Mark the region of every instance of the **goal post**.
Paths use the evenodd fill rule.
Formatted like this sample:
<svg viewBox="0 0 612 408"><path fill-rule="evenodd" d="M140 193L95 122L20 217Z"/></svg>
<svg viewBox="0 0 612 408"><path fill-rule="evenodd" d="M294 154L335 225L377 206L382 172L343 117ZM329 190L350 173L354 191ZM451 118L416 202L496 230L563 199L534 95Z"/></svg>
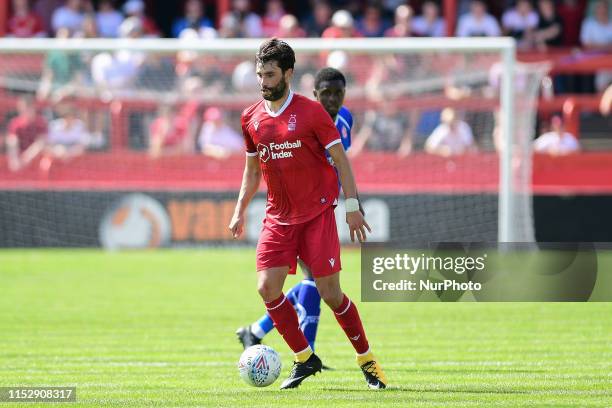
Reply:
<svg viewBox="0 0 612 408"><path fill-rule="evenodd" d="M292 86L296 91L311 97L314 72L327 65L336 66L347 75L347 94L345 103L355 118L352 144L362 145L361 153L352 157L359 186L370 199L370 214L384 224L387 232L377 237L382 240L444 240L522 242L534 241L531 187L531 142L534 135L538 90L545 66L517 63L515 41L509 37L491 38L375 38L353 39L286 39L297 54L296 73ZM217 169L225 164L234 169L237 158L201 158L198 137L208 107L217 107L226 114L227 124L239 133L239 111L259 98L252 66L261 39L73 39L36 39L0 39L0 101L6 134L17 98L25 94L35 95L49 122L58 116L55 107L66 99L75 103L88 128L98 124L105 140L92 148L96 160L79 158L56 164L58 169L42 175L36 164L21 172L0 171L6 176L0 183L0 207L17 206L16 191L64 192L78 195L92 186L101 193L123 191L154 192L174 224L174 200L165 196L168 191L184 190L184 196L205 190L231 197L237 191L229 180L226 184L214 179L221 173L213 173L210 180L185 178L192 169ZM188 126L194 134L188 160L166 157L146 160L151 126L160 105L175 104L183 109L187 102L194 104ZM470 127L478 149L461 154L439 157L425 152L426 139L443 120L441 113L447 108ZM39 96L51 52L79 58L80 77L62 97ZM117 166L116 175L104 176L93 161ZM111 81L131 70L135 73L126 81ZM43 198L28 197L24 202L36 207ZM81 180L66 175L71 164ZM53 222L44 219L49 234L53 234ZM105 75L111 77L103 88L98 81ZM54 77L49 86L55 90L61 86ZM181 235L169 227L172 237ZM191 235L187 243L198 242ZM87 245L100 239L86 239ZM8 222L5 228L17 228Z"/></svg>

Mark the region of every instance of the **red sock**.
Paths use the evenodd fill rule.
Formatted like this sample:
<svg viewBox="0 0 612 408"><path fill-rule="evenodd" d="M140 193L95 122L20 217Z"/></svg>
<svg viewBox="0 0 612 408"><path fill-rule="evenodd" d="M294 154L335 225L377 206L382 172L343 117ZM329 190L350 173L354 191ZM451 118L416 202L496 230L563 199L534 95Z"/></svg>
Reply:
<svg viewBox="0 0 612 408"><path fill-rule="evenodd" d="M342 303L334 312L336 319L347 336L358 354L362 354L368 352L369 346L358 311L354 303L345 295L344 296Z"/></svg>
<svg viewBox="0 0 612 408"><path fill-rule="evenodd" d="M265 302L265 306L277 329L294 353L298 353L308 348L309 344L299 326L298 317L295 310L283 293L281 296L272 302Z"/></svg>

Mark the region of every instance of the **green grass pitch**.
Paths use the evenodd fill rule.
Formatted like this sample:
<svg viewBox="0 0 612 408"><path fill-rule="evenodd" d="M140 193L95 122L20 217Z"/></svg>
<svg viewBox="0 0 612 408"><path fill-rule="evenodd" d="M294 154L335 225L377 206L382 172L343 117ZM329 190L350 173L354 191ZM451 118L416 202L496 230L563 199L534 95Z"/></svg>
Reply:
<svg viewBox="0 0 612 408"><path fill-rule="evenodd" d="M278 391L279 381L264 389L251 388L240 381L236 366L241 351L233 330L259 317L264 309L255 290L254 253L253 249L199 250L110 253L85 250L32 250L0 251L0 386L52 385L77 387L77 406L175 407L184 406L330 407L384 406L407 407L612 407L612 304L600 303L545 304L515 303L400 303L386 304L358 303L373 350L381 361L390 381L389 390L369 391L355 362L352 349L327 308L323 308L316 350L325 363L337 369L306 380L298 390ZM357 251L344 251L342 283L349 296L359 299L359 256ZM291 353L275 331L265 340L283 356L283 379L291 367ZM298 279L290 277L285 288Z"/></svg>

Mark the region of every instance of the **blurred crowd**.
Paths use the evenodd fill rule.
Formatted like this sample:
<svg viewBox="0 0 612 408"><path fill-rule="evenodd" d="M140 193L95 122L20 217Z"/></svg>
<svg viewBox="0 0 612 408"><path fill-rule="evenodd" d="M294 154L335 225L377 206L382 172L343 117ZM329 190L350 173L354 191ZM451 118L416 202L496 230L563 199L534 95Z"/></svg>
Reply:
<svg viewBox="0 0 612 408"><path fill-rule="evenodd" d="M301 2L232 0L230 11L218 18L211 4L203 0L186 0L175 5L184 9L182 15L167 24L151 15L149 4L139 0L116 1L110 0L12 0L11 16L8 21L8 35L14 37L141 38L174 37L187 40L220 38L277 37L285 38L308 37L334 38L448 36L514 36L521 49L544 50L550 47L572 47L608 51L612 49L612 12L608 0L508 0L504 1L458 0L458 17L455 33L448 33L439 2L428 0L335 1L315 0ZM90 97L107 104L118 98L134 97L136 89L140 98L156 100L161 94L180 96L156 101L155 107L128 115L129 147L148 151L150 157L198 152L218 159L242 151L242 139L237 126L239 110L232 111L198 99L203 95L214 101L228 91L236 95L256 88L253 61L231 60L190 52L179 52L172 57L122 50L97 53L72 53L53 50L46 54L35 94L19 98L16 117L6 118L5 144L11 170L20 170L38 156L40 170L47 172L54 161L71 159L90 149L103 149L109 146L109 109L89 108L75 101ZM358 84L376 107L356 112L358 126L352 155L364 151L393 151L403 156L410 154L416 146L431 154L447 156L475 151L485 136L499 148L499 125L495 114L460 112L452 109L400 111L397 104L382 102L394 92L402 92L400 84L409 69L413 78L427 78L435 70L470 70L469 61L412 61L408 58L383 58L363 64L359 61L347 62L347 55L339 51L300 60L302 66L296 76L296 90L310 96L313 86L313 71L327 64L343 70L350 84ZM536 151L565 155L580 148L574 134L567 136L560 117L553 117L542 129L544 138L534 145ZM590 77L590 85L568 85L567 78L555 78L556 92L603 91L612 83L612 71L601 71ZM445 96L456 100L475 95L467 86L451 83L443 89ZM499 90L499 73L493 68L487 89ZM609 98L606 107L602 99L601 113L608 114Z"/></svg>
<svg viewBox="0 0 612 408"><path fill-rule="evenodd" d="M12 0L12 11L8 23L8 36L20 37L54 36L59 29L68 29L73 37L123 37L120 27L125 18L136 17L145 37L180 37L185 28L196 30L202 38L288 37L320 37L329 38L354 37L458 36L492 36L509 35L515 37L522 48L544 48L548 46L572 46L596 47L609 46L612 41L612 25L608 0L458 0L456 32L449 33L442 17L440 1L428 0L381 0L377 1L351 0L316 0L292 2L277 0L258 1L232 0L230 10L217 19L216 3L203 0L186 0L172 4L175 9L182 8L182 14L168 24L152 17L147 3L142 0L33 0ZM162 31L159 26L170 27Z"/></svg>

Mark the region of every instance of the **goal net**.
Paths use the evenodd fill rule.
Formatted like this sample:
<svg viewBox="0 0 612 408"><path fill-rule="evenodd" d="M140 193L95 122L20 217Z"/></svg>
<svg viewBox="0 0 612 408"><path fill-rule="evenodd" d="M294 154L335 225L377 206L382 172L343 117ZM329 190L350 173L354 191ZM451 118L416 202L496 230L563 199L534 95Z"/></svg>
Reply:
<svg viewBox="0 0 612 408"><path fill-rule="evenodd" d="M0 105L2 122L0 166L0 246L101 246L109 248L172 247L230 243L228 224L240 184L244 158L240 126L240 111L260 98L253 60L260 40L186 40L0 40ZM349 154L374 241L400 243L466 241L532 241L534 237L531 203L531 149L538 91L544 67L516 63L512 39L416 39L302 40L288 40L296 51L297 62L291 86L294 91L312 98L316 71L329 65L342 71L347 79L345 105L353 116L352 143ZM261 190L249 208L246 232L241 242L256 243L265 209L265 190ZM342 241L349 240L341 203L336 211Z"/></svg>

